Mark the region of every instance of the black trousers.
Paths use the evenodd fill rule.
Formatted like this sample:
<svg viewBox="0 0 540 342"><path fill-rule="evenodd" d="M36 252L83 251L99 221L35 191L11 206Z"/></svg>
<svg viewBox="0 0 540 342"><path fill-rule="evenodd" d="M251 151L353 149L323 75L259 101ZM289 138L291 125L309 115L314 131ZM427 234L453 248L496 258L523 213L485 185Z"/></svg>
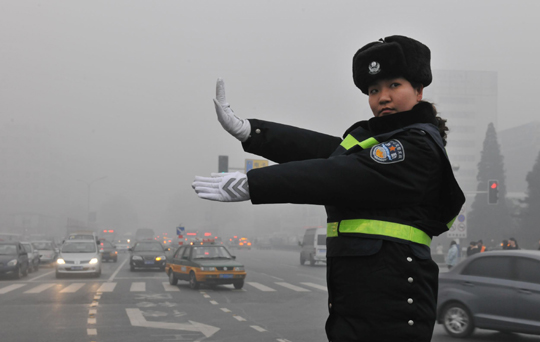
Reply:
<svg viewBox="0 0 540 342"><path fill-rule="evenodd" d="M431 259L415 255L409 245L390 241L383 241L381 249L373 255L344 257L327 257L327 282L329 294L329 316L326 323L326 332L329 341L334 342L364 341L369 342L431 342L436 316L436 306L438 286L438 265Z"/></svg>

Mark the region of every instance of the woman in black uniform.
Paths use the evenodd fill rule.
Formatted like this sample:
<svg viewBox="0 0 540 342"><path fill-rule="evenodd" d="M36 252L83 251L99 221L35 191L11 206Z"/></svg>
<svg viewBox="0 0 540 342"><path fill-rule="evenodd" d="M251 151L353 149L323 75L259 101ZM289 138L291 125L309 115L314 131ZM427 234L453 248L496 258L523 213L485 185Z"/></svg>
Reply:
<svg viewBox="0 0 540 342"><path fill-rule="evenodd" d="M246 175L238 172L215 174L210 177L197 177L192 185L200 198L220 201L238 201L251 200L253 204L288 203L325 205L327 213L327 276L329 317L326 323L328 341L407 341L426 342L431 340L435 320L438 283L438 266L431 260L430 243L432 238L448 230L464 203L464 196L455 179L444 148L447 128L432 104L422 101L423 89L431 83L430 50L420 42L404 36L392 36L363 46L353 57L353 78L357 87L366 95L374 117L366 121L357 122L344 133L343 139L295 127L255 119L243 120L235 116L226 101L223 80L218 80L215 104L218 118L224 129L241 141L245 151L265 157L279 164L249 171Z"/></svg>

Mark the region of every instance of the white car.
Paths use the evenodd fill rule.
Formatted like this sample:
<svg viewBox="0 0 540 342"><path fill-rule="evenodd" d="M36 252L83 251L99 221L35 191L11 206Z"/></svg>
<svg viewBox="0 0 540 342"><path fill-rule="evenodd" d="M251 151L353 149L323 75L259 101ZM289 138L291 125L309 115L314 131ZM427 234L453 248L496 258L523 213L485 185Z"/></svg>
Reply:
<svg viewBox="0 0 540 342"><path fill-rule="evenodd" d="M56 263L56 278L60 278L64 275L73 274L90 274L99 277L101 274L101 255L95 241L89 240L66 240L62 247Z"/></svg>

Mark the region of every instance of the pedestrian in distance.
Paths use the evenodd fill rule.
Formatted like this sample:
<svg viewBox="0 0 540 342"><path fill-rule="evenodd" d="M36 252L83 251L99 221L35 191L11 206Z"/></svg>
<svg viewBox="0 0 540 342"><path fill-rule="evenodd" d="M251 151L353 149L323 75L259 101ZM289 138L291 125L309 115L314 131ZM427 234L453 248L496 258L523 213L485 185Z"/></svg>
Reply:
<svg viewBox="0 0 540 342"><path fill-rule="evenodd" d="M446 258L446 262L448 269L450 269L456 265L459 261L459 256L457 244L455 241L451 241L449 250L448 250Z"/></svg>
<svg viewBox="0 0 540 342"><path fill-rule="evenodd" d="M507 249L510 250L515 250L520 249L518 244L515 238L509 238L508 242L508 246Z"/></svg>
<svg viewBox="0 0 540 342"><path fill-rule="evenodd" d="M374 117L354 124L346 130L342 138L305 129L258 119L242 119L234 114L226 100L223 80L218 79L214 103L219 121L224 129L240 141L244 150L269 159L278 164L251 170L247 173L216 173L209 177L196 176L192 186L200 198L226 202L251 200L253 204L283 203L324 205L327 213L327 279L329 316L325 327L328 341L408 341L427 342L431 340L436 317L436 304L438 285L438 266L431 258L430 244L432 237L446 232L458 215L465 200L463 193L456 181L444 147L446 143L446 120L439 117L433 104L423 101L423 89L432 82L429 48L416 40L403 36L391 36L365 45L354 54L352 66L354 84L365 94Z"/></svg>
<svg viewBox="0 0 540 342"><path fill-rule="evenodd" d="M468 248L467 249L467 257L468 257L475 254L479 252L478 246L476 241L470 241L470 244Z"/></svg>
<svg viewBox="0 0 540 342"><path fill-rule="evenodd" d="M486 247L484 245L482 240L478 240L477 244L478 252L482 253L486 251Z"/></svg>

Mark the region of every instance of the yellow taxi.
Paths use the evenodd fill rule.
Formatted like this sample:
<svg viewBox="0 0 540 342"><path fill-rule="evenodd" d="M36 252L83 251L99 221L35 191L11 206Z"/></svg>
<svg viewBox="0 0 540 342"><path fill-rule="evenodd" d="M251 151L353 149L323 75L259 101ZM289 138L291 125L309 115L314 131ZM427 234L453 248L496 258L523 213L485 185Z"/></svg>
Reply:
<svg viewBox="0 0 540 342"><path fill-rule="evenodd" d="M178 280L189 281L189 286L193 289L198 289L202 283L210 286L214 286L228 284L232 284L235 289L242 289L246 275L244 265L235 260L237 258L231 255L225 246L221 245L204 244L202 245L187 245L179 247L175 252L172 258L168 258L165 271L169 277L169 283L177 286Z"/></svg>

